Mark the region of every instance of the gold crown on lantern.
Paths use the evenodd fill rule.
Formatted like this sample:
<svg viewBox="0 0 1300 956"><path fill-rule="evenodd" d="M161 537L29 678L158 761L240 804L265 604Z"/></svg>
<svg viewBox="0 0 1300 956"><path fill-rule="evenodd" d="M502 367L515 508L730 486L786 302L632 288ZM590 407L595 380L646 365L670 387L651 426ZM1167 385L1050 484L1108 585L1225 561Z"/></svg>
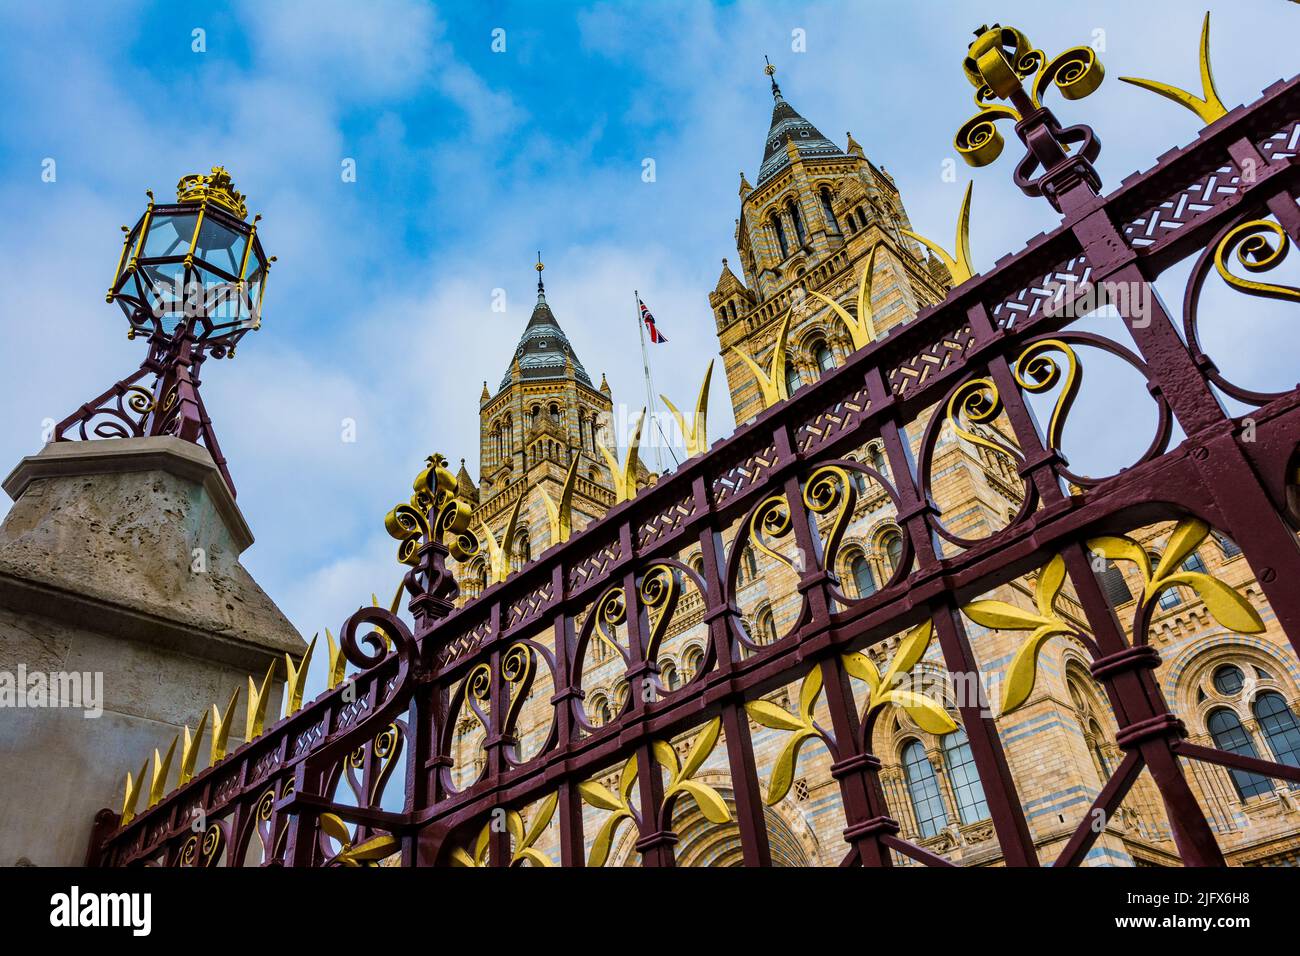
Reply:
<svg viewBox="0 0 1300 956"><path fill-rule="evenodd" d="M179 202L190 203L211 202L243 219L247 217L246 197L234 189L230 174L222 166L213 166L210 174L192 174L184 176L178 181L177 196Z"/></svg>

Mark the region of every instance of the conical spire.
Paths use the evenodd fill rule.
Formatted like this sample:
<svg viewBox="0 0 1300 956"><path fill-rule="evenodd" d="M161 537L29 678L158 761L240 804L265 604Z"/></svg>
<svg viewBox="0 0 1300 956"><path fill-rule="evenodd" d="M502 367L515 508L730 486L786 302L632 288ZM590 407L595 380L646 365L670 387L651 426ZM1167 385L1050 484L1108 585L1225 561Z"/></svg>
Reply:
<svg viewBox="0 0 1300 956"><path fill-rule="evenodd" d="M480 499L478 490L467 470L464 458L461 458L457 478L457 496L465 500L476 502Z"/></svg>
<svg viewBox="0 0 1300 956"><path fill-rule="evenodd" d="M775 68L769 61L764 69L771 80L774 108L757 182L758 187L791 164L786 144L793 144L799 156L809 158L843 156L843 152L814 126L804 118L785 100L775 79Z"/></svg>
<svg viewBox="0 0 1300 956"><path fill-rule="evenodd" d="M591 378L574 352L570 342L558 323L546 299L542 274L544 267L539 253L535 268L538 273L538 286L537 301L516 349L512 367L517 363L522 380L562 379L566 377L566 362L572 361L574 378L591 387ZM501 388L507 387L512 379L509 369L501 382Z"/></svg>

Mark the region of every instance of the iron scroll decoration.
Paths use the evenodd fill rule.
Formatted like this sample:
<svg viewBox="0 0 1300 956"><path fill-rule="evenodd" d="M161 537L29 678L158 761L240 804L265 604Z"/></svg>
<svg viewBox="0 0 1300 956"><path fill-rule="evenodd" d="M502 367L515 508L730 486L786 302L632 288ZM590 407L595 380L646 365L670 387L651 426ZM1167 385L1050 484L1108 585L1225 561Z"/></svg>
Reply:
<svg viewBox="0 0 1300 956"><path fill-rule="evenodd" d="M1250 405L1261 406L1286 395L1287 391L1258 391L1234 383L1221 373L1202 345L1200 337L1200 314L1201 298L1208 276L1215 274L1232 289L1246 295L1300 305L1300 288L1260 281L1238 275L1234 270L1235 265L1253 276L1275 270L1288 256L1291 246L1291 238L1283 227L1274 221L1248 214L1222 228L1204 249L1189 275L1184 297L1183 330L1194 359L1210 380L1232 398Z"/></svg>

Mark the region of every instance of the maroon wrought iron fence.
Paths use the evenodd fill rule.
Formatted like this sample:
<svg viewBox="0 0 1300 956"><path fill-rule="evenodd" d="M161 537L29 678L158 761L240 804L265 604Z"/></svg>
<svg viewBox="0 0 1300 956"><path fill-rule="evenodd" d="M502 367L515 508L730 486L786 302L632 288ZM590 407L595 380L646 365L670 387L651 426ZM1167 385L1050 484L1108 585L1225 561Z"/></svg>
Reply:
<svg viewBox="0 0 1300 956"><path fill-rule="evenodd" d="M357 865L399 853L402 865L541 863L540 831L552 832L562 866L602 863L619 826L635 828L635 859L650 867L675 864L674 810L684 799L735 825L744 865L772 864L765 791L790 782L762 779L751 734L756 724L827 747L843 809L844 863L884 867L905 860L948 866L947 858L905 836L888 808L870 733L888 699L887 679L910 670L934 640L951 676L982 673L969 630L978 597L1025 575L1036 576L1039 624L1080 642L1112 709L1122 756L1090 808L1111 816L1145 769L1159 792L1177 854L1186 865L1223 865L1224 853L1187 776L1197 762L1300 784L1300 767L1193 743L1153 676L1161 661L1147 634L1162 582L1210 527L1238 544L1291 649L1300 651L1300 568L1295 500L1300 390L1262 394L1232 382L1200 348L1198 302L1206 277L1237 262L1253 274L1270 269L1300 236L1300 79L1275 84L1254 104L1232 110L1103 199L1091 163L1098 144L1087 126L1064 128L1016 83L1017 133L1029 150L1016 175L1027 194L1045 196L1063 213L1059 227L953 289L945 301L853 355L847 363L456 610L438 528L412 542L416 563L406 580L415 631L382 607L360 610L343 628L344 654L360 671L126 823L102 813L90 855L100 865ZM1060 425L1069 408L1075 350L1102 348L1142 375L1157 413L1153 443L1129 468L1101 480L1073 474L1060 451ZM1004 527L978 540L955 532L934 499L933 451L946 424L971 437L998 415L1009 425L1023 503ZM1038 853L995 720L977 699L958 704L1002 859L1011 866L1039 865ZM842 516L867 488L890 499L905 537L893 577L866 597L849 593L835 570ZM742 627L737 592L747 547L780 556L791 543L807 561L786 561L802 600L795 626L772 642L759 642ZM1194 257L1181 324L1152 293L1142 307L1110 297L1132 340L1073 329L1072 304L1122 286L1143 293L1172 265ZM603 724L589 710L581 676L589 653L615 631L625 680L637 691ZM655 649L688 599L708 637L696 672L674 688L660 674ZM1099 583L1097 556L1139 564L1146 586L1122 622ZM1253 630L1249 601L1195 579L1211 612L1233 630ZM722 739L733 804L718 805L716 789L692 778ZM526 756L517 735L522 702L540 686L547 722ZM1126 533L1159 521L1178 525L1156 567ZM1100 835L1086 814L1053 863L1077 865ZM469 774L453 740L466 721L481 728L480 771ZM1064 388L1048 428L1035 424L1026 394ZM905 632L884 675L859 654ZM1297 300L1296 291L1240 279L1239 292ZM870 439L881 442L885 459L870 466L847 456ZM401 767L402 809L383 809L383 793ZM1228 415L1216 389L1253 408L1248 419ZM1064 587L1078 604L1072 619L1053 602ZM788 710L765 695L798 686ZM1019 66L1026 52L1005 41L1003 61ZM1187 438L1170 448L1174 422ZM698 546L698 567L679 557Z"/></svg>

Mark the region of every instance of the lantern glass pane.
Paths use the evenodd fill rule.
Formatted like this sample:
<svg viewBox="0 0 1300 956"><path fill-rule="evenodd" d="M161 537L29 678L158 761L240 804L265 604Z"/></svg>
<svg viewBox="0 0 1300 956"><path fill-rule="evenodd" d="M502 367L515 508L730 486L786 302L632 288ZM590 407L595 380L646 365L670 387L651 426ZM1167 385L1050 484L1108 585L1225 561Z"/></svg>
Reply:
<svg viewBox="0 0 1300 956"><path fill-rule="evenodd" d="M146 308L150 309L156 318L169 313L178 313L183 310L184 294L184 264L179 262L171 263L145 263L139 268L141 300Z"/></svg>
<svg viewBox="0 0 1300 956"><path fill-rule="evenodd" d="M195 255L232 279L237 280L247 240L247 236L207 216L200 229Z"/></svg>
<svg viewBox="0 0 1300 956"><path fill-rule="evenodd" d="M150 223L142 258L160 258L176 256L182 257L188 254L197 218L197 213L155 214Z"/></svg>

